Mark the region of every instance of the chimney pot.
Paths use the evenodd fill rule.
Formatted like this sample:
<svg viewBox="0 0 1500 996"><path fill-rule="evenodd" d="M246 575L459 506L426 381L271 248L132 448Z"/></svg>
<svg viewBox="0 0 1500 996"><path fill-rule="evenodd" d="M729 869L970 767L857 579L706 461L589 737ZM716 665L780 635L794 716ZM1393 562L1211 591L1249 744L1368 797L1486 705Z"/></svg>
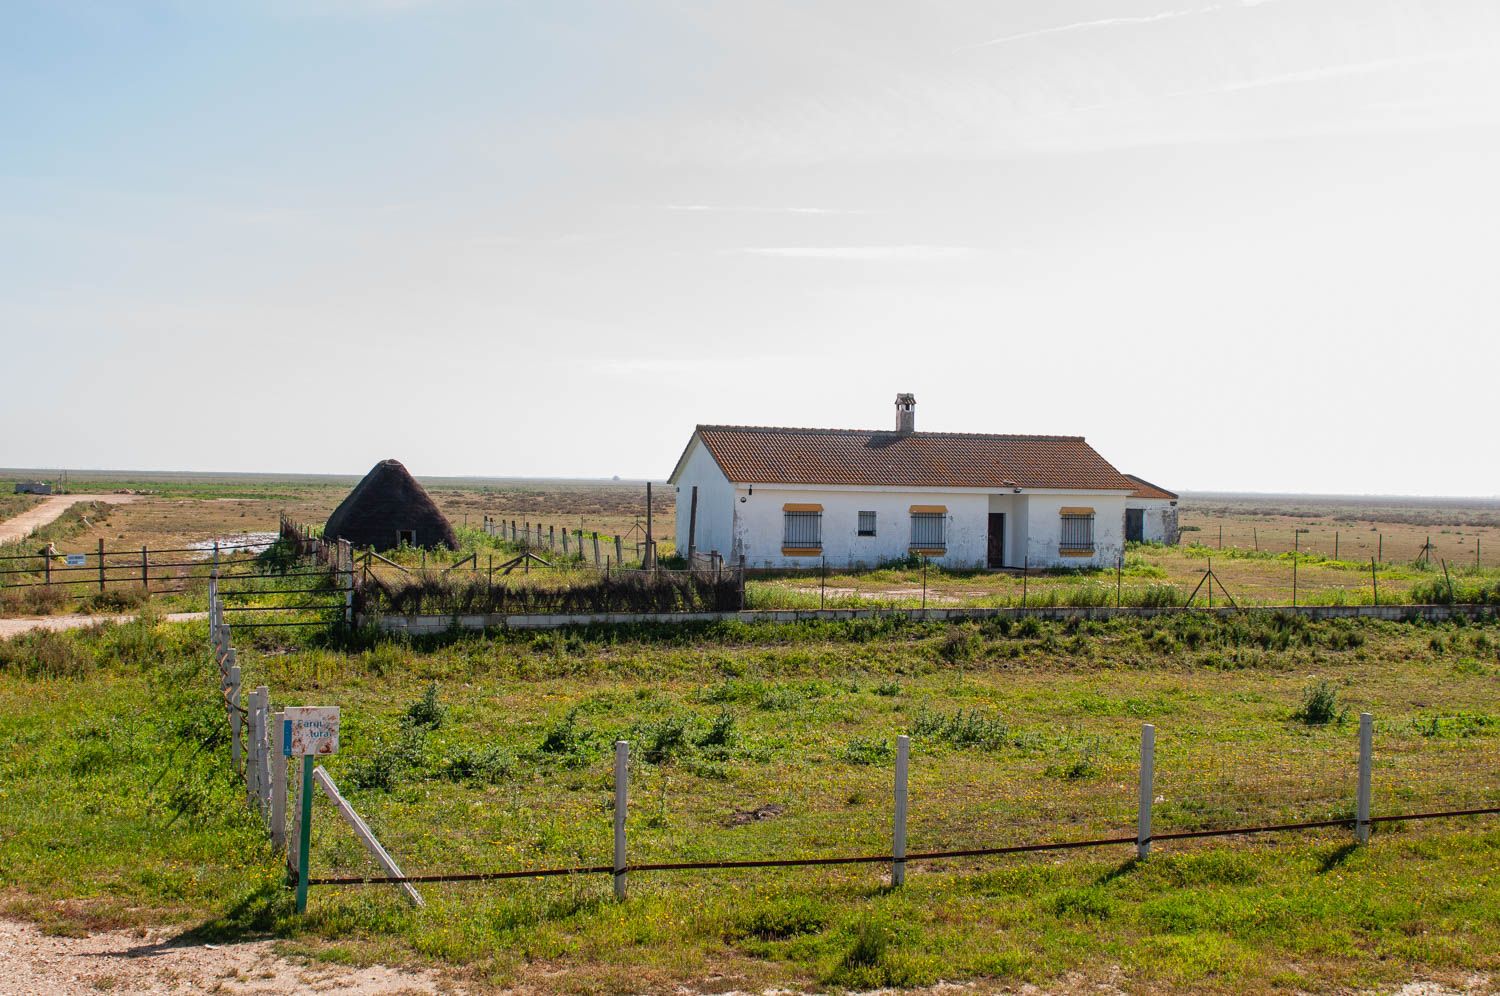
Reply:
<svg viewBox="0 0 1500 996"><path fill-rule="evenodd" d="M900 434L910 434L914 432L914 418L915 398L913 393L898 393L895 403L897 415L896 422L896 431Z"/></svg>

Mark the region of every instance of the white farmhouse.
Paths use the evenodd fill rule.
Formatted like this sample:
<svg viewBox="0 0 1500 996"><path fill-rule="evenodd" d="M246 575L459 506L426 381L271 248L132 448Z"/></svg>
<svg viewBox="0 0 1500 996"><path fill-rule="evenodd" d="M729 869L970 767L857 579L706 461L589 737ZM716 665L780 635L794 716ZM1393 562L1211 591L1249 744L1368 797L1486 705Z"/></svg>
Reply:
<svg viewBox="0 0 1500 996"><path fill-rule="evenodd" d="M751 567L874 566L920 553L948 567L1112 567L1123 553L1128 519L1144 539L1165 538L1176 531L1176 495L1120 473L1080 437L916 432L913 395L899 394L895 431L699 425L669 477L677 490L676 542L679 552L717 553Z"/></svg>

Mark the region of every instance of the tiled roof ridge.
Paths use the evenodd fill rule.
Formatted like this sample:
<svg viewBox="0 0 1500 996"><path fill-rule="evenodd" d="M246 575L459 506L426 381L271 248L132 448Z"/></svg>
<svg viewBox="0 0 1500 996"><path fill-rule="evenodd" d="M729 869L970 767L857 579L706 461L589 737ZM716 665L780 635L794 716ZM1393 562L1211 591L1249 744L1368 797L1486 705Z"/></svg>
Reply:
<svg viewBox="0 0 1500 996"><path fill-rule="evenodd" d="M698 432L711 431L728 431L808 435L813 434L865 436L870 435L902 435L915 438L949 438L1010 439L1048 441L1085 441L1085 437L1077 435L917 431L903 434L894 429L859 429L803 427L782 427L724 424L699 424L696 428Z"/></svg>

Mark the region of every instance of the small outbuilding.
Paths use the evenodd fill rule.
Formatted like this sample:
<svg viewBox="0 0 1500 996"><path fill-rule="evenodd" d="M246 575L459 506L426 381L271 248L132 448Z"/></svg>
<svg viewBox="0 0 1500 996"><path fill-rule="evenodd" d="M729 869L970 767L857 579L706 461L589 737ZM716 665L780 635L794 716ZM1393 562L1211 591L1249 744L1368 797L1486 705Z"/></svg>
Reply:
<svg viewBox="0 0 1500 996"><path fill-rule="evenodd" d="M1178 518L1178 495L1133 474L1124 474L1126 478L1138 486L1125 500L1125 538L1127 542L1153 542L1175 545L1180 537Z"/></svg>
<svg viewBox="0 0 1500 996"><path fill-rule="evenodd" d="M425 490L398 460L388 459L376 464L334 511L326 523L324 535L328 540L345 539L358 548L372 548L378 551L393 549L400 546L457 548L458 542L452 527Z"/></svg>

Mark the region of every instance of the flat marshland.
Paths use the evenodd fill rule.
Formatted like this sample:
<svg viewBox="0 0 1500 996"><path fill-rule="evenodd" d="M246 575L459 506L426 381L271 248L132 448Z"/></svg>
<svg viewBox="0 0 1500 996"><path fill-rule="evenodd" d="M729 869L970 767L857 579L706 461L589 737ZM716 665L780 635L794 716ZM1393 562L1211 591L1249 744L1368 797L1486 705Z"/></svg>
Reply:
<svg viewBox="0 0 1500 996"><path fill-rule="evenodd" d="M1357 713L1375 714L1374 813L1494 806L1500 795L1500 624L1327 621L1255 613L1235 617L947 626L893 620L480 634L429 643L331 644L323 634L237 633L246 686L270 685L276 704L340 704L344 743L328 770L408 874L496 871L610 863L613 740L631 742L630 862L889 853L895 737L911 735L911 851L1134 835L1139 725L1157 726L1157 832L1349 817L1354 807ZM300 917L232 771L204 625L159 625L148 619L94 631L31 635L0 644L0 856L6 908L62 931L166 920L218 941L267 934L319 959L437 963L473 984L574 991L919 986L949 980L1221 991L1321 990L1467 979L1500 969L1500 827L1494 817L1378 825L1370 847L1354 847L1346 829L1160 844L1144 863L1129 848L910 863L905 887L890 889L887 865L633 874L622 905L605 875L421 886L429 907L414 912L388 887L315 886L307 916ZM319 800L311 862L316 876L379 874L347 827Z"/></svg>

